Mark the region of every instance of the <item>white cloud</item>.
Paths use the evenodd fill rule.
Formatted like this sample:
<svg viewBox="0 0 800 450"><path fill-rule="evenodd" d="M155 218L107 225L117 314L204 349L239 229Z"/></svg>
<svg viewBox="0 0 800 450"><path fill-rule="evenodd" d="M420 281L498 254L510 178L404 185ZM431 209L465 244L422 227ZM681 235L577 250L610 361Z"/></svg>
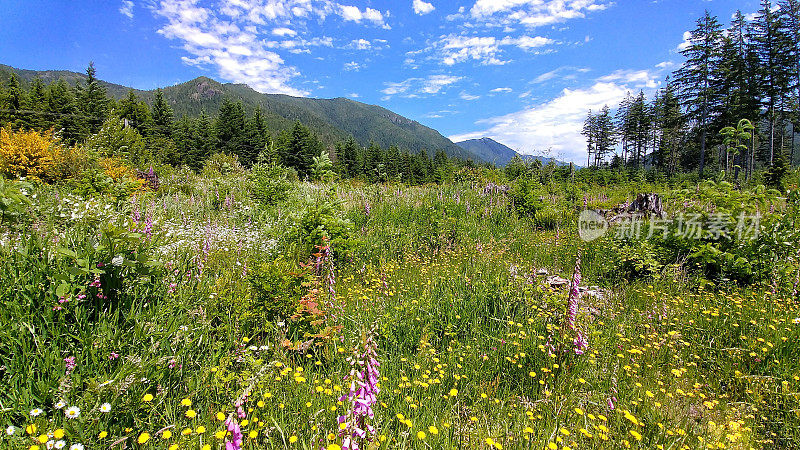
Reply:
<svg viewBox="0 0 800 450"><path fill-rule="evenodd" d="M476 100L480 98L480 96L470 94L465 91L463 91L459 94L459 98L460 98L464 100L471 101Z"/></svg>
<svg viewBox="0 0 800 450"><path fill-rule="evenodd" d="M611 4L604 0L477 0L468 13L473 19L492 24L505 26L519 24L530 27L536 27L560 23L572 19L585 17L586 13L606 9Z"/></svg>
<svg viewBox="0 0 800 450"><path fill-rule="evenodd" d="M383 14L378 10L367 7L363 12L356 6L343 5L339 5L339 13L345 21L361 22L362 20L372 22L375 24L388 28L384 21Z"/></svg>
<svg viewBox="0 0 800 450"><path fill-rule="evenodd" d="M437 94L447 87L461 80L463 77L444 75L431 75L425 78L410 78L400 82L384 82L385 88L381 91L385 96L382 100L387 100L394 95L400 95L407 98L413 98L428 95L432 95Z"/></svg>
<svg viewBox="0 0 800 450"><path fill-rule="evenodd" d="M589 110L597 111L605 105L615 108L627 92L640 86L646 86L653 77L643 75L648 72L630 70L615 72L595 80L591 86L579 89L563 89L558 96L548 101L506 115L480 120L475 124L484 126L482 130L451 136L453 142L485 136L489 136L526 154L539 153L548 149L565 160L585 165L585 140L581 134L583 122Z"/></svg>
<svg viewBox="0 0 800 450"><path fill-rule="evenodd" d="M602 77L597 80L601 82L618 82L637 89L655 89L660 83L660 82L655 74L647 70L618 70L608 75Z"/></svg>
<svg viewBox="0 0 800 450"><path fill-rule="evenodd" d="M362 38L358 39L351 42L350 46L359 50L367 50L371 48L372 46L371 42Z"/></svg>
<svg viewBox="0 0 800 450"><path fill-rule="evenodd" d="M500 39L493 36L468 36L451 34L441 37L433 46L442 62L448 66L472 60L477 61L484 65L503 65L510 61L501 59L503 47L513 46L526 51L555 43L552 39L539 36L533 37L527 36L515 37L507 36Z"/></svg>
<svg viewBox="0 0 800 450"><path fill-rule="evenodd" d="M134 5L133 1L129 0L123 0L119 10L120 13L126 16L130 19L133 19L133 9Z"/></svg>
<svg viewBox="0 0 800 450"><path fill-rule="evenodd" d="M489 90L492 93L508 93L513 91L512 88L508 87L500 87Z"/></svg>
<svg viewBox="0 0 800 450"><path fill-rule="evenodd" d="M289 28L283 27L279 27L281 28L276 28L272 30L272 34L278 36L284 37L285 36L293 37L297 35L297 32Z"/></svg>
<svg viewBox="0 0 800 450"><path fill-rule="evenodd" d="M414 12L419 15L424 15L431 12L436 8L430 3L426 2L422 0L413 0L412 5Z"/></svg>
<svg viewBox="0 0 800 450"><path fill-rule="evenodd" d="M345 63L343 67L344 71L358 71L364 67L363 65L357 62L353 61L350 62L346 63Z"/></svg>
<svg viewBox="0 0 800 450"><path fill-rule="evenodd" d="M331 0L233 0L226 2L215 11L201 5L199 0L158 0L153 7L154 14L166 20L157 33L179 42L188 55L181 57L185 64L215 68L223 79L238 83L244 83L261 92L278 93L305 97L309 92L294 86L294 81L300 74L296 68L286 63L280 53L296 54L311 53L310 47L333 47L333 39L325 36L301 37L290 25L303 26L307 20L323 21L330 16L339 17L346 22L362 23L387 27L382 12L368 7L363 11L357 7L340 4ZM267 40L261 33L267 33L276 40Z"/></svg>
<svg viewBox="0 0 800 450"><path fill-rule="evenodd" d="M689 31L685 31L682 36L683 40L677 47L677 52L680 52L690 47L692 44L690 40L691 38L691 32Z"/></svg>
<svg viewBox="0 0 800 450"><path fill-rule="evenodd" d="M347 97L354 98L360 98L360 95L357 93L351 93L347 95L349 96Z"/></svg>

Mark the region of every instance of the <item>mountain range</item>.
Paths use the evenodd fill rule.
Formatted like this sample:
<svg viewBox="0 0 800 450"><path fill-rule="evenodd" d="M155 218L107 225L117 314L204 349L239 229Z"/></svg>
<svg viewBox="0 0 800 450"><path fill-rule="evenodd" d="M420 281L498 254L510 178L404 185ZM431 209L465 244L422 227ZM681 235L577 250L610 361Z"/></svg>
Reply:
<svg viewBox="0 0 800 450"><path fill-rule="evenodd" d="M552 163L558 166L570 164L550 157L523 155L518 153L509 147L492 139L484 136L483 138L466 140L456 143L459 147L472 154L478 159L501 167L507 165L515 156L519 156L524 159L529 160L540 160L544 166L552 162Z"/></svg>
<svg viewBox="0 0 800 450"><path fill-rule="evenodd" d="M503 166L517 154L514 150L489 138L476 139L455 143L443 136L437 131L382 107L343 98L322 99L298 97L279 94L262 94L243 84L221 83L210 78L202 76L192 80L162 89L163 95L172 108L177 118L183 115L196 118L203 110L212 115L217 111L225 98L241 102L246 111L251 112L257 108L261 109L268 127L275 134L290 127L295 121L299 121L312 130L325 143L330 146L351 136L363 147L373 142L384 148L394 145L413 152L426 151L431 155L437 150L443 150L450 156ZM28 84L38 77L46 84L62 79L72 86L87 79L85 74L62 70L49 70L41 71L20 69L0 64L0 82L7 82L13 72L23 84ZM124 98L131 90L140 98L152 106L156 90L141 90L100 80L110 97L118 100ZM546 164L552 158L530 157L540 159Z"/></svg>

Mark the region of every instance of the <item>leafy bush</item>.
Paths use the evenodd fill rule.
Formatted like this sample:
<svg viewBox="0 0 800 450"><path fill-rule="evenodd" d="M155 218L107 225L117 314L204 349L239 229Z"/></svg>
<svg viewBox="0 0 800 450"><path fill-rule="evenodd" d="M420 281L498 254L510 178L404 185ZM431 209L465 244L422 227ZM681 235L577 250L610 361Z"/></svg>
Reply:
<svg viewBox="0 0 800 450"><path fill-rule="evenodd" d="M290 241L299 246L299 258L304 259L310 255L315 246L326 245L325 238L333 249L336 258L350 256L357 245L357 241L354 237L354 227L351 221L344 218L336 203L328 199L324 199L307 206L298 216L293 231L290 235Z"/></svg>
<svg viewBox="0 0 800 450"><path fill-rule="evenodd" d="M514 182L509 194L513 205L516 211L521 215L534 218L536 214L544 205L541 199L541 185L538 181L531 177L523 177L518 179Z"/></svg>
<svg viewBox="0 0 800 450"><path fill-rule="evenodd" d="M249 179L253 185L251 190L253 198L259 202L266 205L272 205L286 199L289 191L292 185L292 181L297 179L297 175L295 169L288 168L272 163L260 163L254 165L248 175Z"/></svg>
<svg viewBox="0 0 800 450"><path fill-rule="evenodd" d="M35 180L48 179L48 174L54 163L53 154L59 142L53 136L51 132L40 133L34 130L26 131L21 130L16 132L5 126L0 131L0 175L11 179L24 178Z"/></svg>
<svg viewBox="0 0 800 450"><path fill-rule="evenodd" d="M115 117L111 117L103 123L101 128L98 132L87 139L85 146L89 149L106 158L118 157L135 161L141 161L145 156L145 144L141 135L132 127L125 127L120 119Z"/></svg>
<svg viewBox="0 0 800 450"><path fill-rule="evenodd" d="M235 155L224 153L215 153L208 158L204 163L203 172L203 176L215 176L226 175L234 173L243 173L244 169L238 160L237 156Z"/></svg>
<svg viewBox="0 0 800 450"><path fill-rule="evenodd" d="M20 181L8 181L0 177L0 225L15 221L24 213L25 209L30 202L26 194L31 191L33 187L29 183Z"/></svg>

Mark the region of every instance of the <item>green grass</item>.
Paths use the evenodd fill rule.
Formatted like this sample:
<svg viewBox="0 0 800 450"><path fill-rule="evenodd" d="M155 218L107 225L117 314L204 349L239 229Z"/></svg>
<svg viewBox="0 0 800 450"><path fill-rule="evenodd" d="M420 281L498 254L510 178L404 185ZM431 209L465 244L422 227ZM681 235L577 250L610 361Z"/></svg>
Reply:
<svg viewBox="0 0 800 450"><path fill-rule="evenodd" d="M244 433L244 448L317 448L343 444L336 419L352 406L338 399L348 390L349 356L361 352L370 329L377 345L381 387L370 423L376 429L368 448L666 448L793 448L800 439L799 300L794 289L795 259L774 266L776 276L751 284L704 278L680 263L644 277L629 277L617 268L619 244L608 238L586 243L577 238L574 218L584 199L567 200L565 185L545 186L544 206L567 217L555 230L539 230L530 218L520 217L503 194L483 196L480 183L417 186L295 183L286 201L264 207L252 201L245 176L209 178L184 175L163 179L161 191L118 203L98 196L88 207L79 198L65 204L63 188L40 186L24 220L4 229L0 257L0 425L16 427L13 435L0 435L1 448L28 448L61 439L90 448L165 448L225 448L224 419L237 417L237 399L248 393L239 422ZM574 333L565 326L568 291L549 289L535 273L540 268L569 279L580 253L584 284L604 287L604 298L583 297L577 325L589 342L581 356L572 350ZM298 226L314 205L326 205L321 222L341 234L320 269L302 267L311 251ZM630 198L633 185L585 187L589 206L608 207ZM685 195L662 184L647 189L664 193L670 209L678 210ZM92 286L94 268L103 271L104 289L117 289L105 301ZM66 282L74 295L86 289L87 298L58 303ZM146 217L152 218L152 238L124 230L142 231ZM309 309L278 314L286 304L298 307L302 301ZM67 418L64 411L73 405L81 408L78 418ZM68 374L64 358L75 356L77 367ZM761 198L735 196L735 203L762 202ZM703 206L733 200L708 196ZM116 256L125 257L122 266L111 263ZM59 248L76 252L72 259ZM774 219L788 216L785 208Z"/></svg>

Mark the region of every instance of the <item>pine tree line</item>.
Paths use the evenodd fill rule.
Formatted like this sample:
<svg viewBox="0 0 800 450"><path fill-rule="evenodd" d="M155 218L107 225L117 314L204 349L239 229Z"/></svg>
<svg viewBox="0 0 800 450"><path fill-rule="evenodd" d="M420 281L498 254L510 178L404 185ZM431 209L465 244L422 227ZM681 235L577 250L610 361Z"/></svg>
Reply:
<svg viewBox="0 0 800 450"><path fill-rule="evenodd" d="M728 27L724 29L718 19L707 11L697 22L681 52L685 60L649 102L641 90L635 97L629 93L620 103L613 118L608 107L596 113L589 112L582 131L587 140L588 165L638 168L649 167L668 174L696 170L702 175L709 165L728 168L730 159L749 176L756 167L797 161L795 138L800 115L800 0L783 0L774 4L771 0L761 0L760 9L751 22L738 10ZM746 146L747 150L728 148L720 132L723 128L737 125L742 118L755 125L755 132Z"/></svg>
<svg viewBox="0 0 800 450"><path fill-rule="evenodd" d="M13 73L5 85L0 85L0 127L7 126L16 129L56 130L65 143L89 145L103 148L102 154L122 153L139 165L155 162L200 170L205 160L217 152L235 155L242 166L249 167L261 160L294 168L301 178L312 175L316 157L333 158L335 171L343 178L360 177L370 181L396 180L411 183L439 181L450 173L453 166L468 164L462 161L450 160L441 149L431 159L426 152L411 153L394 146L384 149L374 143L363 149L352 137L329 148L307 127L298 121L288 129L276 133L269 130L262 111L257 107L249 116L241 103L225 98L214 116L202 111L196 119L185 116L177 118L160 89L155 91L152 108L131 90L125 98L117 101L110 97L97 78L94 66L90 63L86 71L86 79L73 86L62 80L46 85L37 77L26 90Z"/></svg>

